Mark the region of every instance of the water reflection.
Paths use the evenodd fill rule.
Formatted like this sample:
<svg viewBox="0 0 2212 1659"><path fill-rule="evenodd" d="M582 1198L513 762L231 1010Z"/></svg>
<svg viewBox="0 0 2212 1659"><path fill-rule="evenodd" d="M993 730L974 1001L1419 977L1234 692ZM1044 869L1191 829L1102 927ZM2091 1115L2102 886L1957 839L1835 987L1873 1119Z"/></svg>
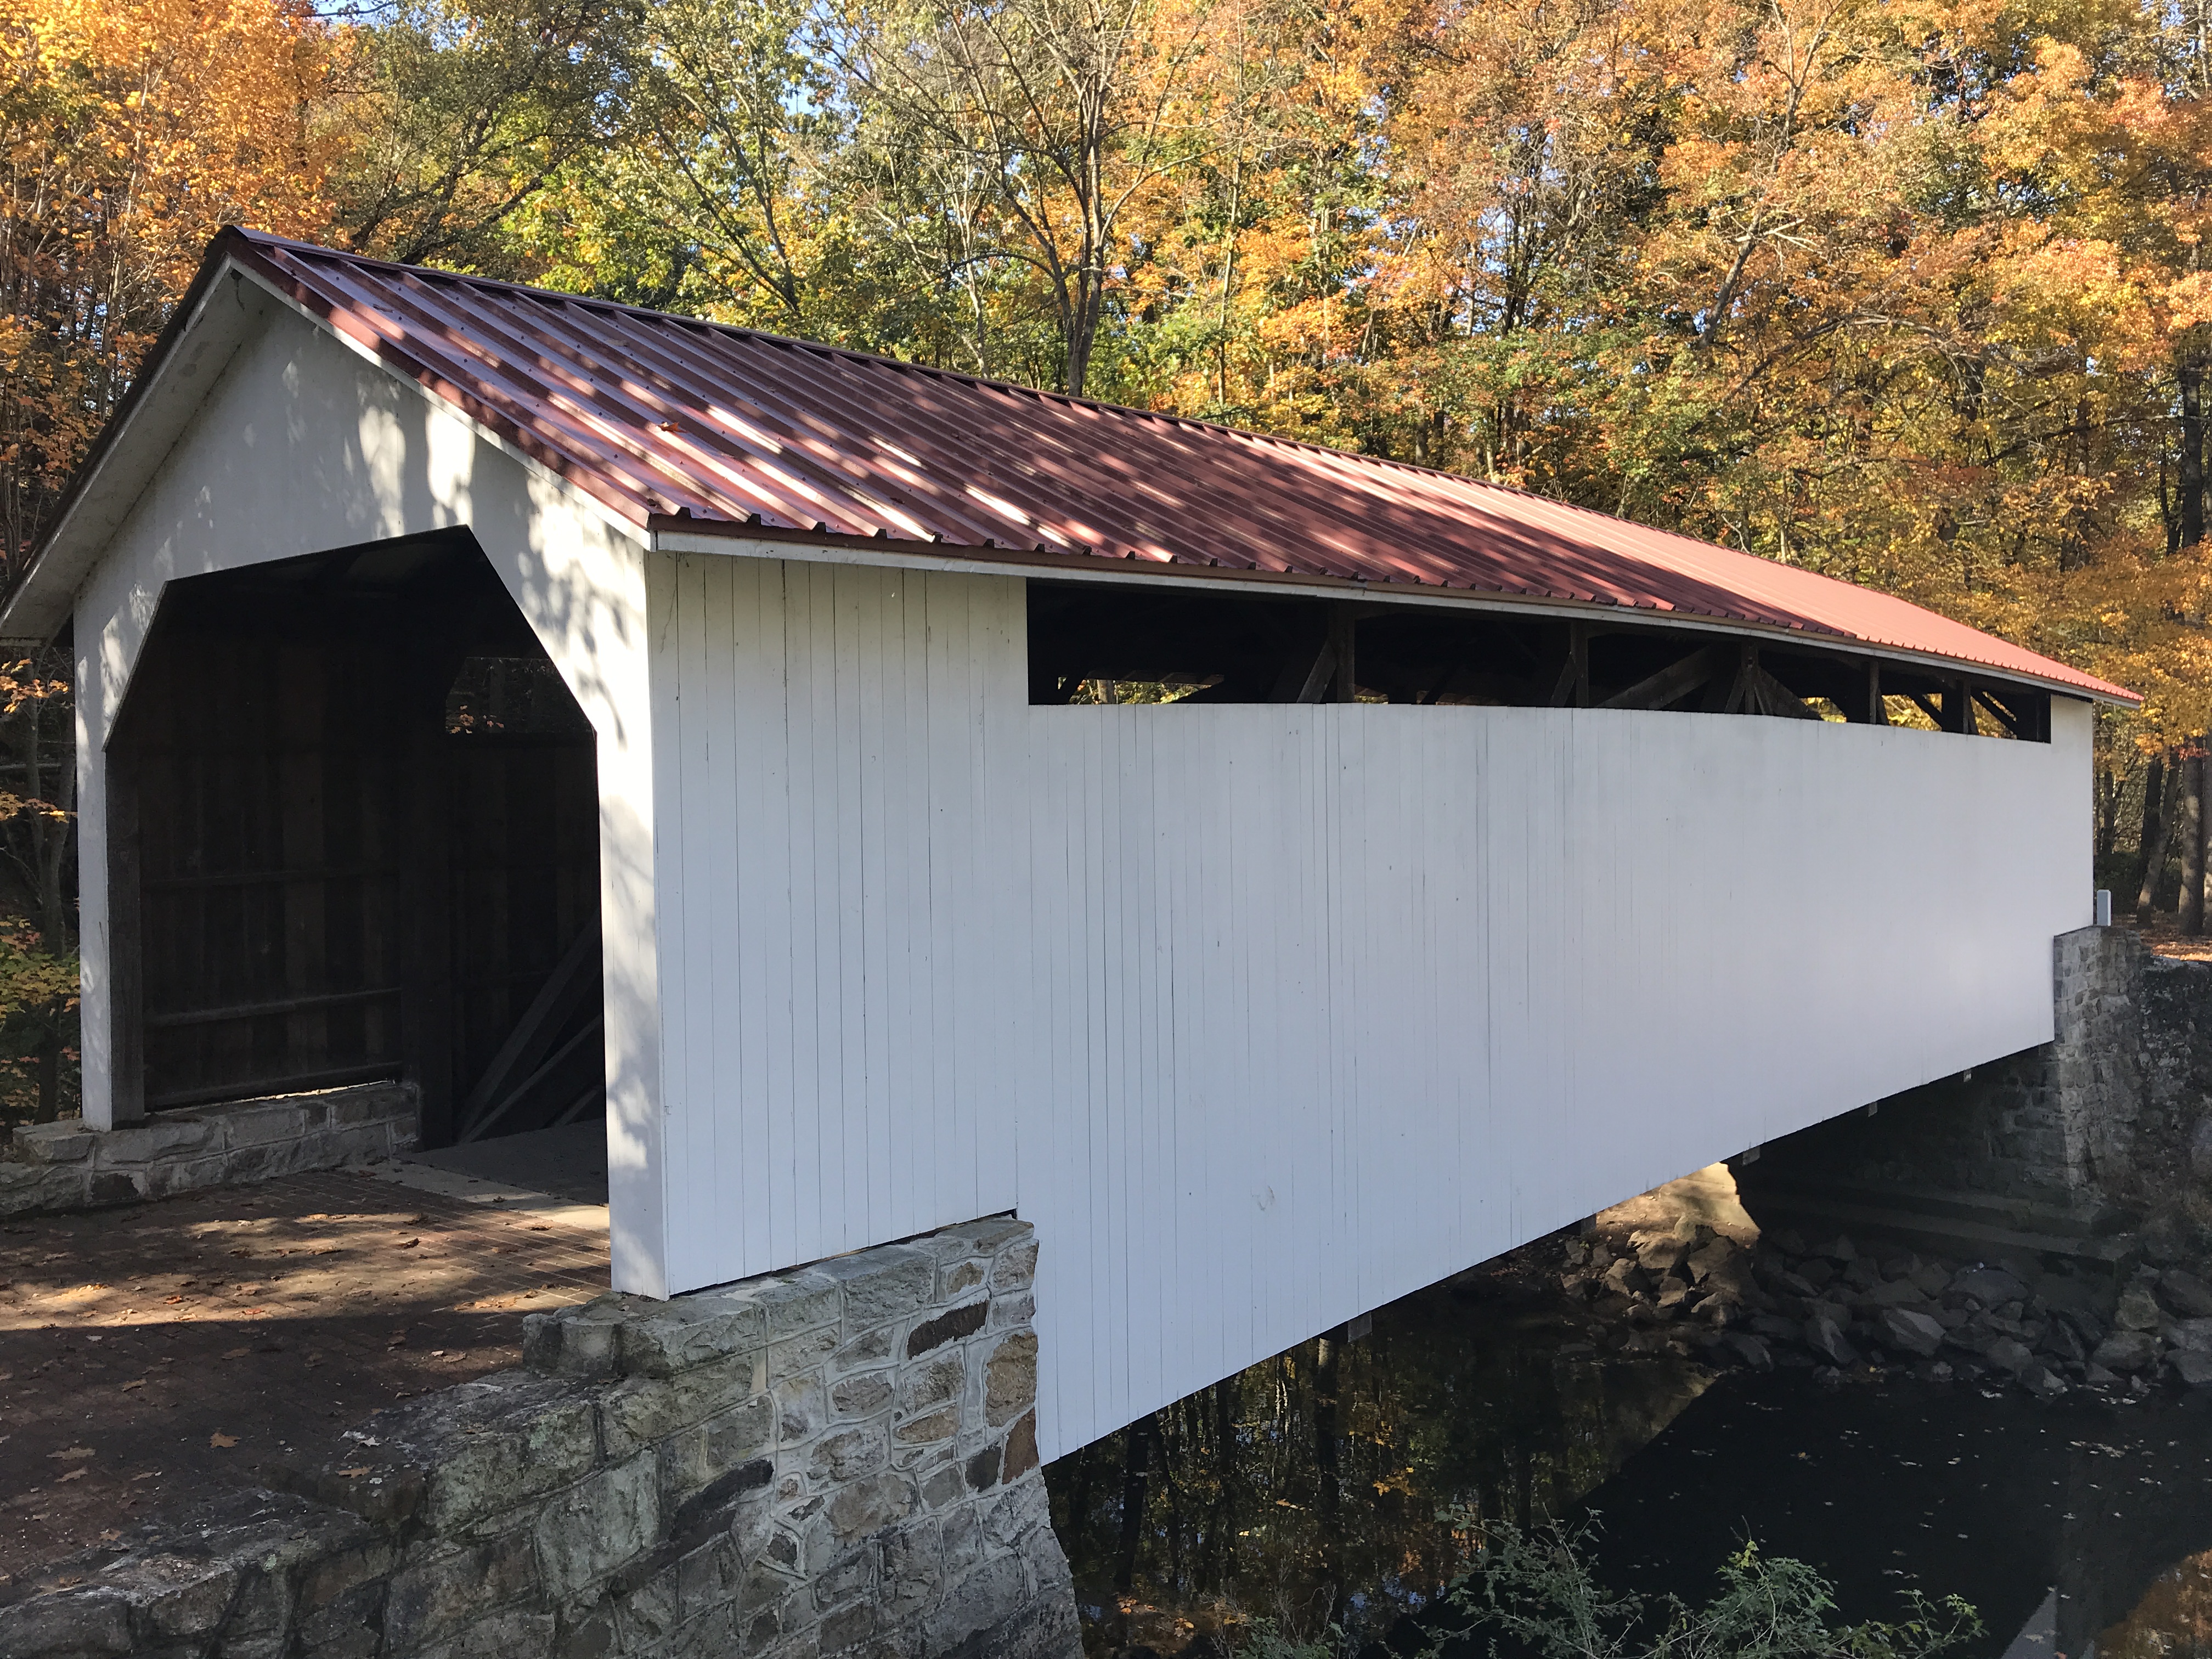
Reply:
<svg viewBox="0 0 2212 1659"><path fill-rule="evenodd" d="M1668 1353L1601 1363L1586 1315L1509 1275L1472 1274L1381 1311L1364 1340L1311 1341L1057 1462L1048 1471L1060 1534L1071 1555L1094 1651L1140 1644L1163 1654L1217 1649L1224 1616L1265 1616L1302 1638L1339 1623L1355 1648L1425 1605L1464 1562L1466 1545L1437 1518L1446 1503L1517 1519L1564 1511L1654 1437L1705 1388L1709 1373Z"/></svg>
<svg viewBox="0 0 2212 1659"><path fill-rule="evenodd" d="M1420 1641L1418 1617L1463 1561L1467 1546L1437 1519L1447 1504L1517 1521L1594 1509L1603 1520L1600 1571L1620 1588L1704 1598L1718 1563L1744 1538L1814 1564L1836 1583L1845 1619L1896 1618L1903 1589L1962 1595L1981 1611L1988 1632L1962 1659L2170 1659L2212 1655L2212 1413L2203 1395L2113 1404L2079 1393L2056 1402L1897 1380L1824 1390L1803 1372L1712 1374L1670 1354L1628 1353L1525 1264L1476 1273L1379 1312L1365 1340L1310 1342L1053 1466L1048 1474L1094 1656L1145 1647L1164 1656L1218 1654L1230 1619L1265 1616L1302 1640L1341 1626L1346 1652L1411 1651Z"/></svg>

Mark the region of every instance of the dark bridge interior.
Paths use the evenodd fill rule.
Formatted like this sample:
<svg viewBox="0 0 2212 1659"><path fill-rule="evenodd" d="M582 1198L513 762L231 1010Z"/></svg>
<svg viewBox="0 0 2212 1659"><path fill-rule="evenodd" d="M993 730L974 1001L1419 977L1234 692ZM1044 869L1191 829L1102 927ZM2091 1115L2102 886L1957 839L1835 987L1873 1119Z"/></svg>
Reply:
<svg viewBox="0 0 2212 1659"><path fill-rule="evenodd" d="M403 1076L421 1087L426 1146L571 1122L604 1110L594 732L471 537L450 532L180 580L168 585L108 745L111 942L117 1006L117 1115Z"/></svg>
<svg viewBox="0 0 2212 1659"><path fill-rule="evenodd" d="M1696 711L1899 725L2047 742L2050 694L2016 683L1891 662L1834 648L1636 623L1611 625L1471 608L1425 610L1397 604L1205 592L1181 587L1033 580L1029 584L1030 693L1033 704L1123 701L1215 702L1351 702Z"/></svg>

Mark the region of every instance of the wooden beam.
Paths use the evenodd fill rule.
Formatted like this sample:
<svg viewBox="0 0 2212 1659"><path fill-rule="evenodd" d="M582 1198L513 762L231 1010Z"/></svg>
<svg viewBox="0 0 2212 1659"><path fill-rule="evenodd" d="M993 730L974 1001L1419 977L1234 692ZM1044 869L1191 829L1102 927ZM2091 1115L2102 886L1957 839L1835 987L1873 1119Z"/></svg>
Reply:
<svg viewBox="0 0 2212 1659"><path fill-rule="evenodd" d="M1942 709L1924 693L1911 690L1905 695L1941 730L1949 729L1946 726Z"/></svg>
<svg viewBox="0 0 2212 1659"><path fill-rule="evenodd" d="M1745 712L1755 695L1755 677L1759 672L1756 645L1745 644L1740 647L1736 671L1729 684L1729 690L1716 712L1735 714Z"/></svg>
<svg viewBox="0 0 2212 1659"><path fill-rule="evenodd" d="M1756 702L1758 711L1767 715L1819 720L1821 717L1770 672L1754 661L1746 671L1750 683L1749 696Z"/></svg>
<svg viewBox="0 0 2212 1659"><path fill-rule="evenodd" d="M499 1099L465 1123L459 1138L464 1144L487 1136L511 1109L529 1097L531 1092L590 1040L602 1034L605 1016L599 1015L564 1042L526 1077L511 1085ZM579 1108L574 1102L559 1116L559 1122L568 1122ZM586 1100L604 1089L604 1080L589 1087L581 1099Z"/></svg>
<svg viewBox="0 0 2212 1659"><path fill-rule="evenodd" d="M337 992L301 994L285 998L143 1015L143 1023L146 1030L169 1030L222 1022L258 1020L275 1016L314 1012L401 997L404 989L400 984ZM319 1060L310 1069L318 1073L332 1068Z"/></svg>
<svg viewBox="0 0 2212 1659"><path fill-rule="evenodd" d="M1888 724L1886 702L1881 684L1881 664L1880 659L1869 659L1867 663L1867 723L1882 726Z"/></svg>
<svg viewBox="0 0 2212 1659"><path fill-rule="evenodd" d="M1992 714L2010 735L2016 738L2021 735L2021 721L1989 691L1976 687L1972 694L1974 700Z"/></svg>
<svg viewBox="0 0 2212 1659"><path fill-rule="evenodd" d="M1960 734L1973 735L1975 731L1972 712L1972 699L1966 680L1946 683L1941 696L1943 729Z"/></svg>
<svg viewBox="0 0 2212 1659"><path fill-rule="evenodd" d="M1357 617L1352 605L1337 602L1329 607L1328 648L1334 662L1327 700L1337 702L1356 702L1357 645Z"/></svg>
<svg viewBox="0 0 2212 1659"><path fill-rule="evenodd" d="M2049 695L2018 687L2008 687L2000 691L1995 688L1977 687L1976 698L2019 740L2048 741Z"/></svg>
<svg viewBox="0 0 2212 1659"><path fill-rule="evenodd" d="M240 1074L221 1083L149 1093L147 1097L148 1109L152 1110L344 1086L365 1082L393 1080L404 1070L399 1063L386 1060L309 1073L283 1071Z"/></svg>
<svg viewBox="0 0 2212 1659"><path fill-rule="evenodd" d="M1725 648L1717 646L1701 648L1595 705L1600 708L1661 709L1684 697L1724 672L1727 665Z"/></svg>
<svg viewBox="0 0 2212 1659"><path fill-rule="evenodd" d="M1588 707L1589 700L1588 624L1575 620L1568 624L1567 652L1549 698L1550 707Z"/></svg>
<svg viewBox="0 0 2212 1659"><path fill-rule="evenodd" d="M536 1073L562 1026L600 982L600 932L596 926L584 928L572 943L456 1113L456 1140L465 1142L477 1138L487 1126L495 1102L501 1113L514 1103L510 1096L519 1079Z"/></svg>
<svg viewBox="0 0 2212 1659"><path fill-rule="evenodd" d="M1310 659L1294 657L1285 663L1268 700L1274 702L1305 703L1322 702L1336 667L1334 641L1324 637Z"/></svg>

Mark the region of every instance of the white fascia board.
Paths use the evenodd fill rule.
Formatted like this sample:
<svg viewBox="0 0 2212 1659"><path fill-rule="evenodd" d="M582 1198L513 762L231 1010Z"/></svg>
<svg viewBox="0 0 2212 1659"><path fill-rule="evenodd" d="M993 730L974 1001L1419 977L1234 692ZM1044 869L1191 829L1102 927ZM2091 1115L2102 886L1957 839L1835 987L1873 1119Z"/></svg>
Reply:
<svg viewBox="0 0 2212 1659"><path fill-rule="evenodd" d="M1678 612L1522 599L1515 595L1425 587L1413 593L1390 585L1302 580L1270 575L1257 582L1243 574L1212 576L1184 568L1130 560L1124 568L1091 568L1034 561L941 555L889 542L879 547L660 529L652 532L648 545L658 552L776 559L938 572L1238 592L1255 597L1280 596L1403 606L1430 611L1468 610L1747 638L1925 668L1934 672L2032 684L2070 698L2126 706L2065 683L1980 664L1840 636L1803 633L1773 625L1698 617Z"/></svg>

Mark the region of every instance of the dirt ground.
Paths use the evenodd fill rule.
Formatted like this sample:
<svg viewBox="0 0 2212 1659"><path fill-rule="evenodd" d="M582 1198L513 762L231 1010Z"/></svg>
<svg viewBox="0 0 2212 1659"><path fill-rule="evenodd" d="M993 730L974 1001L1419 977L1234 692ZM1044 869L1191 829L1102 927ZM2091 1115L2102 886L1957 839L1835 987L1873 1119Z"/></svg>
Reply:
<svg viewBox="0 0 2212 1659"><path fill-rule="evenodd" d="M2136 926L2146 945L2155 953L2179 959L2201 961L2212 959L2212 938L2189 938L2179 935L2173 915L2156 912L2149 921L2139 925L2127 916L2117 917L2121 926Z"/></svg>
<svg viewBox="0 0 2212 1659"><path fill-rule="evenodd" d="M353 1174L331 1172L204 1192L149 1206L21 1221L0 1227L0 1584L23 1589L52 1561L222 1483L251 1481L265 1463L314 1463L339 1451L341 1433L385 1404L516 1364L526 1313L587 1299L607 1288L607 1236L590 1208L507 1209Z"/></svg>

